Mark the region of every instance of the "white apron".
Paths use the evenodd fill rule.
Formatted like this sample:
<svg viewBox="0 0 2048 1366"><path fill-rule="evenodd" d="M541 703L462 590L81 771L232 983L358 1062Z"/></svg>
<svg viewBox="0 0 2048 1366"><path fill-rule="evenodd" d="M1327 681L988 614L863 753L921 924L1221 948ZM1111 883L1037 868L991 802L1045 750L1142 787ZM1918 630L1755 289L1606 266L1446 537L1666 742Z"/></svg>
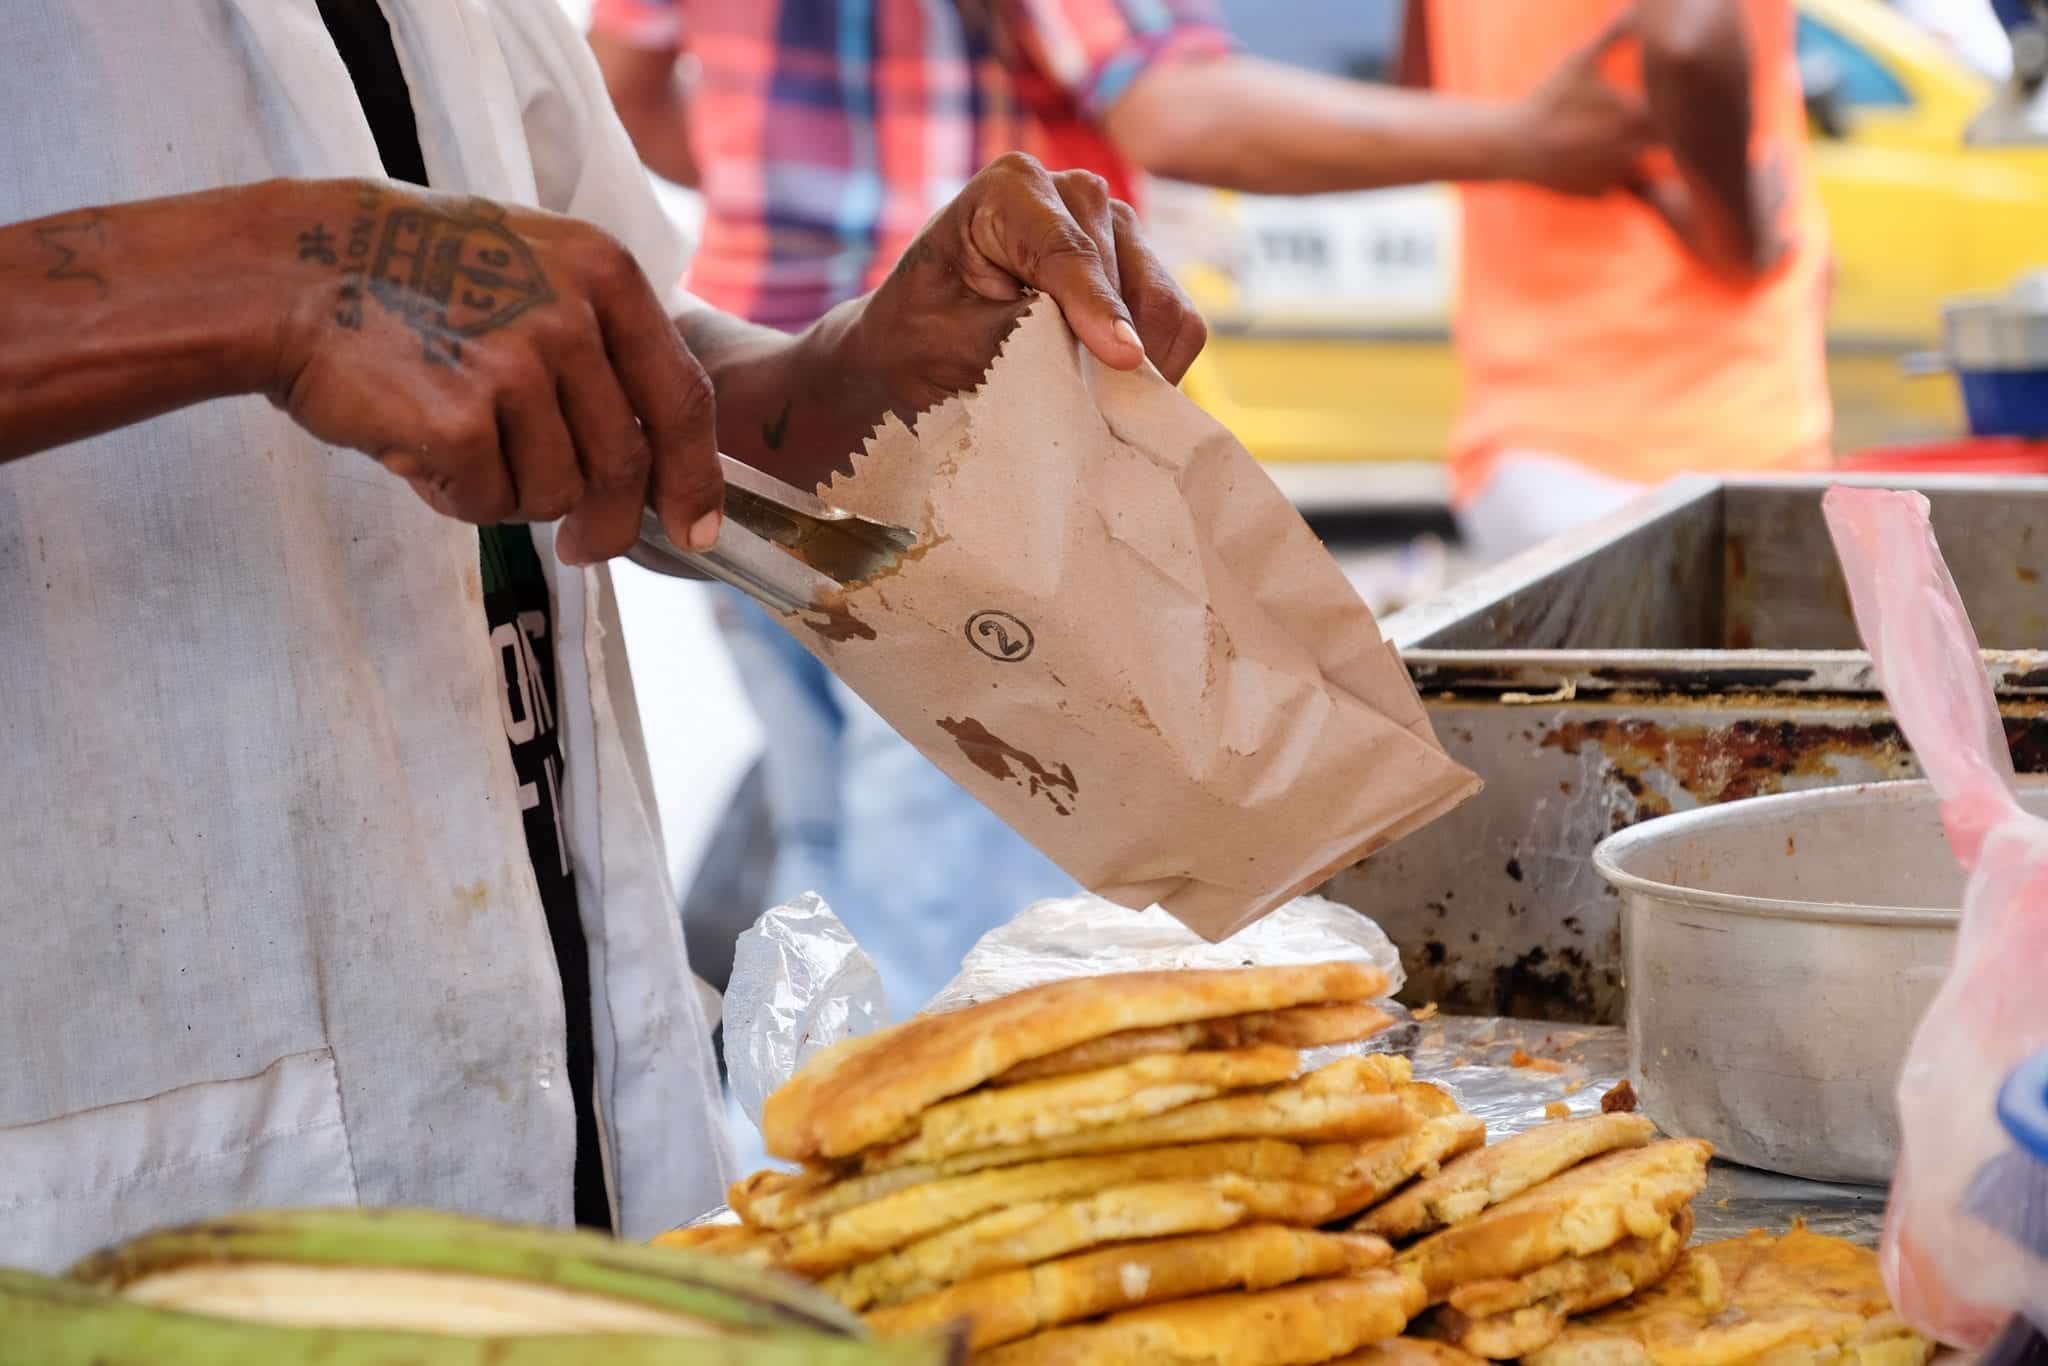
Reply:
<svg viewBox="0 0 2048 1366"><path fill-rule="evenodd" d="M476 531L436 516L364 456L315 443L260 397L212 403L0 467L0 1263L52 1267L143 1228L259 1205L418 1204L549 1223L570 1218L574 1130L559 982L525 844L483 610ZM0 221L272 177L380 174L373 138L313 0L9 0L0 11ZM569 849L590 948L599 1110L621 1231L644 1237L716 1204L728 1169L704 1008L689 973L664 869L608 576L556 566L547 529L536 529L555 595ZM409 83L433 183L594 219L634 249L652 280L679 279L684 249L654 200L581 40L551 0L382 0Z"/></svg>

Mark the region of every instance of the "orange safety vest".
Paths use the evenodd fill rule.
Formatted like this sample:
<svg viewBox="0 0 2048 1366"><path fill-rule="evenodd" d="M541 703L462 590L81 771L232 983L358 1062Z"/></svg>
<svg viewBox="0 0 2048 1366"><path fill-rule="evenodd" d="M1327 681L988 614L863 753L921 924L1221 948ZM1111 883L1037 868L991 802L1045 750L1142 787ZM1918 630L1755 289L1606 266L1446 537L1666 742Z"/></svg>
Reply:
<svg viewBox="0 0 2048 1366"><path fill-rule="evenodd" d="M1731 283L1695 261L1650 208L1624 192L1578 199L1511 182L1461 185L1463 275L1455 332L1466 392L1451 451L1454 496L1463 503L1483 488L1503 450L1534 450L1565 457L1612 477L1653 484L1677 473L1809 467L1826 464L1832 416L1825 369L1826 226L1809 165L1804 101L1794 55L1794 14L1789 0L1740 0L1752 55L1753 161L1777 155L1785 174L1788 257L1759 282ZM1428 0L1433 85L1444 93L1495 100L1523 97L1613 20L1629 0ZM1640 48L1627 41L1610 53L1609 79L1625 89L1642 90Z"/></svg>

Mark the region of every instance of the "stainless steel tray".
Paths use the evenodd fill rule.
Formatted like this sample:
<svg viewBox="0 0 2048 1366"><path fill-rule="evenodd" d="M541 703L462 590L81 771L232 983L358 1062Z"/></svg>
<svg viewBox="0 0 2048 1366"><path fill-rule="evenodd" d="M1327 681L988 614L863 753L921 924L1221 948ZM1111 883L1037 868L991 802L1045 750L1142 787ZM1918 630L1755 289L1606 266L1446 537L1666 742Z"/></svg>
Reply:
<svg viewBox="0 0 2048 1366"><path fill-rule="evenodd" d="M1679 479L1613 519L1537 550L1383 624L1407 660L1445 747L1487 781L1486 791L1463 807L1334 880L1331 893L1373 916L1402 948L1410 979L1403 998L1475 1014L1619 1023L1624 999L1618 894L1601 881L1589 857L1602 837L1650 817L1757 794L1919 776L1861 652L1818 502L1831 482L1922 487L1933 501L1935 528L1989 655L2019 770L2048 772L2048 652L2048 548L2048 479L1803 477L1747 480Z"/></svg>

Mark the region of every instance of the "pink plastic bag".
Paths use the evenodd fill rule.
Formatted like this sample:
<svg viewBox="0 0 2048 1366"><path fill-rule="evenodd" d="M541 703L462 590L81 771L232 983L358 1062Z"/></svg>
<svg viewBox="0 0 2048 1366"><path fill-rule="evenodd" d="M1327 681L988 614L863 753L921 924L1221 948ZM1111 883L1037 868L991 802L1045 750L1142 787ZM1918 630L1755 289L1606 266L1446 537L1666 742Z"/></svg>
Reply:
<svg viewBox="0 0 2048 1366"><path fill-rule="evenodd" d="M1898 1087L1903 1138L1880 1256L1894 1305L1922 1332L1958 1347L1981 1348L2015 1310L2048 1323L2048 1263L2023 1248L2048 1236L2048 1167L2019 1154L1996 1112L1998 1093L2017 1065L2048 1046L2048 822L2021 809L2005 735L1974 631L1933 536L1925 497L1917 493L1836 487L1823 499L1826 517L1846 578L1857 623L1898 722L1936 790L1951 848L1970 876L1954 955L1941 989L1917 1028ZM2007 1179L2018 1164L2019 1187Z"/></svg>

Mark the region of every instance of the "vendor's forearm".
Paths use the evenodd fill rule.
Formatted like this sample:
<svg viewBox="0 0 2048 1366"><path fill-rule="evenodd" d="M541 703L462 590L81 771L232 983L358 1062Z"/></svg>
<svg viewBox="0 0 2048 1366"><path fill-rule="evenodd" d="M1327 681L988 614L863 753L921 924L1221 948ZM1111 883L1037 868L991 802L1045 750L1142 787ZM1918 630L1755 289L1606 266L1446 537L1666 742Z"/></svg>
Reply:
<svg viewBox="0 0 2048 1366"><path fill-rule="evenodd" d="M271 187L261 186L80 210L0 227L0 462L137 422L202 400L262 389L279 326L276 280L294 270L291 245L298 227L277 223Z"/></svg>
<svg viewBox="0 0 2048 1366"><path fill-rule="evenodd" d="M1637 21L1642 42L1645 87L1650 110L1686 184L1694 215L1693 244L1709 263L1738 272L1754 269L1762 256L1768 233L1755 193L1749 160L1752 119L1749 49L1742 14L1736 0L1639 0Z"/></svg>
<svg viewBox="0 0 2048 1366"><path fill-rule="evenodd" d="M1142 76L1106 116L1107 131L1120 150L1154 175L1257 193L1292 194L1364 189L1441 180L1489 180L1518 175L1522 138L1517 134L1517 107L1344 80L1247 56L1162 63Z"/></svg>
<svg viewBox="0 0 2048 1366"><path fill-rule="evenodd" d="M849 332L858 313L859 300L838 308L799 337L760 327L700 304L677 321L685 340L713 380L720 448L725 453L806 490L844 469L891 401L851 366L835 363L833 355L852 344Z"/></svg>

